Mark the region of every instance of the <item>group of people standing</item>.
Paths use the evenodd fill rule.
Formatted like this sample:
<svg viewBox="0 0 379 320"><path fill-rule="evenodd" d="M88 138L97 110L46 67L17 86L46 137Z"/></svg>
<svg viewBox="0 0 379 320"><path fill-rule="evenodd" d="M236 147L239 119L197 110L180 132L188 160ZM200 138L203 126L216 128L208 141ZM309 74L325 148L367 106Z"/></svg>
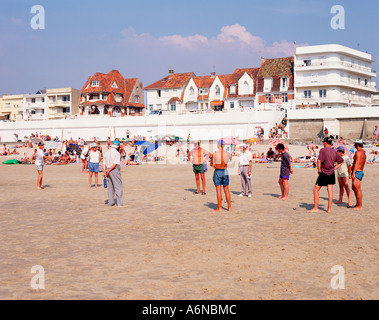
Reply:
<svg viewBox="0 0 379 320"><path fill-rule="evenodd" d="M348 198L348 203L347 207L356 210L362 210L363 206L363 200L361 185L364 175L363 171L366 163L366 154L363 148L363 142L359 140L354 141L354 146L357 150L354 156L353 162L351 162L349 157L345 154L345 148L340 146L336 149L332 149L333 141L329 136L323 139L324 146L321 150L317 159L318 177L313 191L314 197L314 208L307 213L317 213L319 209L319 192L322 187L327 187L328 195L328 204L327 213L331 212L333 200L333 187L336 183L336 171L340 190L339 199L336 203L341 204L343 199L344 191L346 191ZM189 160L193 166L197 188L194 194L200 194L205 195L206 181L205 177L206 167L206 163L210 160L211 166L215 168L213 179L217 194L217 211L222 211L222 190L223 188L228 206L228 210L231 211L231 204L229 186L229 176L227 168L231 155L225 151L223 142L219 141L218 146L219 150L213 154L200 147L200 141L196 141L194 149L189 154ZM240 176L242 192L238 196L252 198L251 174L252 172L252 154L247 148L246 144L240 144L238 175ZM291 164L291 158L288 152L286 152L284 144L277 144L276 151L280 154L281 162L280 173L278 182L280 187L281 193L279 200L283 201L288 200L290 175L294 174ZM356 204L352 205L352 199L349 184L350 179L352 179L352 186L356 199ZM316 153L316 148L313 146L308 148L312 153Z"/></svg>

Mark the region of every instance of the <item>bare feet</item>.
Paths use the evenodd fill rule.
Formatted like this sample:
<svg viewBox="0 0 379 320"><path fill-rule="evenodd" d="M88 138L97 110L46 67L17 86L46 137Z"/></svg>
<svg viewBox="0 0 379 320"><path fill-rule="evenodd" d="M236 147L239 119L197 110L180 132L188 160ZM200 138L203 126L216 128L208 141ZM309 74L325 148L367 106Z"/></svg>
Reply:
<svg viewBox="0 0 379 320"><path fill-rule="evenodd" d="M222 208L218 208L214 210L212 211L214 212L222 212Z"/></svg>
<svg viewBox="0 0 379 320"><path fill-rule="evenodd" d="M312 210L306 212L309 213L318 213L318 209L313 208Z"/></svg>
<svg viewBox="0 0 379 320"><path fill-rule="evenodd" d="M335 204L342 204L344 202L340 200L337 201L335 201Z"/></svg>
<svg viewBox="0 0 379 320"><path fill-rule="evenodd" d="M284 201L288 200L288 197L284 197L279 200Z"/></svg>
<svg viewBox="0 0 379 320"><path fill-rule="evenodd" d="M355 210L359 211L363 210L363 207L353 206L352 209Z"/></svg>
<svg viewBox="0 0 379 320"><path fill-rule="evenodd" d="M281 196L277 199L280 200L281 200L285 197Z"/></svg>
<svg viewBox="0 0 379 320"><path fill-rule="evenodd" d="M41 186L42 187L37 187L37 189L45 189L45 188Z"/></svg>

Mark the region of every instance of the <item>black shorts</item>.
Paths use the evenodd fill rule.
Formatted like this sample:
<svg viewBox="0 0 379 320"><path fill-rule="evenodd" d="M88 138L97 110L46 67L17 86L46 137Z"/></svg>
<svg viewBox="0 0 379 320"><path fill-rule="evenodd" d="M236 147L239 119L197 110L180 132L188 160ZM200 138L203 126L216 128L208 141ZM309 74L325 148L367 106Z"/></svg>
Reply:
<svg viewBox="0 0 379 320"><path fill-rule="evenodd" d="M336 183L335 172L334 174L334 171L332 175L328 175L322 172L319 176L316 182L316 185L321 186L335 185Z"/></svg>

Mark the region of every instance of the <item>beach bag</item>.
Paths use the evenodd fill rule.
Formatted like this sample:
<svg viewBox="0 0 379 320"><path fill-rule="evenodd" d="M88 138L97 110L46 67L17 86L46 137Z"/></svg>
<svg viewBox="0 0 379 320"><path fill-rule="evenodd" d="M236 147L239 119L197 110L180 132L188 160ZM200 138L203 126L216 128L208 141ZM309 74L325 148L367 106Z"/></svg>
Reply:
<svg viewBox="0 0 379 320"><path fill-rule="evenodd" d="M207 172L207 164L205 161L203 164L203 168L204 172Z"/></svg>

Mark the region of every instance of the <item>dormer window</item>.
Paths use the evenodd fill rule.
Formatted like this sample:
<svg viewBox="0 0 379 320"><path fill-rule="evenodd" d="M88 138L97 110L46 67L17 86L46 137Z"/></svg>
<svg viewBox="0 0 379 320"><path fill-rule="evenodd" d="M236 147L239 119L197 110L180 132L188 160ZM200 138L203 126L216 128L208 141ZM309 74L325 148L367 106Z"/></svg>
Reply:
<svg viewBox="0 0 379 320"><path fill-rule="evenodd" d="M135 97L136 104L137 103L141 102L140 101L140 98L137 94Z"/></svg>
<svg viewBox="0 0 379 320"><path fill-rule="evenodd" d="M118 89L118 87L116 83L117 82L113 82L111 86L113 88Z"/></svg>
<svg viewBox="0 0 379 320"><path fill-rule="evenodd" d="M193 96L194 94L194 89L192 86L189 91L190 96Z"/></svg>
<svg viewBox="0 0 379 320"><path fill-rule="evenodd" d="M272 78L265 78L264 81L264 91L266 92L270 92L272 89Z"/></svg>
<svg viewBox="0 0 379 320"><path fill-rule="evenodd" d="M92 87L99 87L99 81L95 80L96 81L92 81Z"/></svg>
<svg viewBox="0 0 379 320"><path fill-rule="evenodd" d="M236 84L235 86L234 84L230 86L230 94L236 94Z"/></svg>

